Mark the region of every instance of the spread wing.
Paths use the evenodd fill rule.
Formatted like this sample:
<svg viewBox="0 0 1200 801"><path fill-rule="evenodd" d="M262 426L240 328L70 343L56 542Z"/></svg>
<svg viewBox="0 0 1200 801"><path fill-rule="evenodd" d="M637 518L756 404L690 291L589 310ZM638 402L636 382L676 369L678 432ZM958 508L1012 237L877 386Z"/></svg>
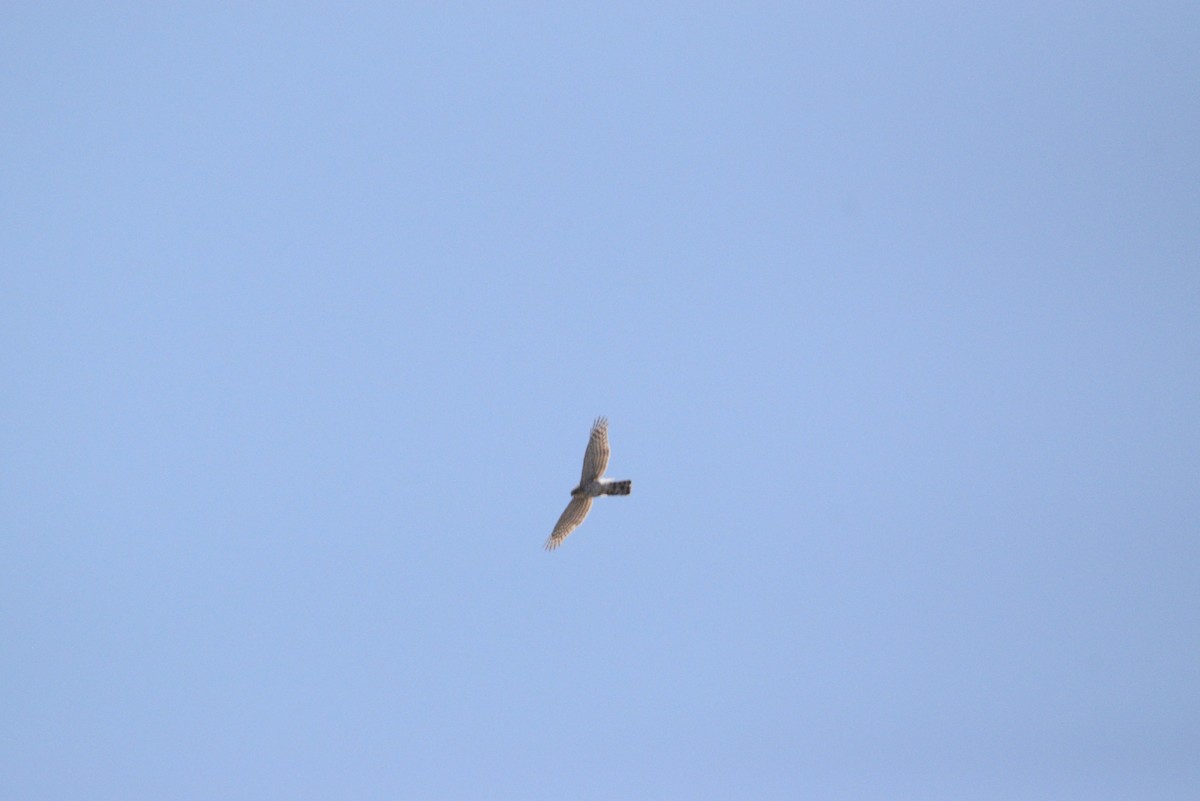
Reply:
<svg viewBox="0 0 1200 801"><path fill-rule="evenodd" d="M566 537L581 524L588 514L592 502L592 498L578 497L572 499L560 517L545 545L545 550L552 550L559 546Z"/></svg>
<svg viewBox="0 0 1200 801"><path fill-rule="evenodd" d="M589 441L585 454L580 485L584 486L598 478L603 474L607 466L610 452L608 440L608 420L604 417L598 417L593 425Z"/></svg>

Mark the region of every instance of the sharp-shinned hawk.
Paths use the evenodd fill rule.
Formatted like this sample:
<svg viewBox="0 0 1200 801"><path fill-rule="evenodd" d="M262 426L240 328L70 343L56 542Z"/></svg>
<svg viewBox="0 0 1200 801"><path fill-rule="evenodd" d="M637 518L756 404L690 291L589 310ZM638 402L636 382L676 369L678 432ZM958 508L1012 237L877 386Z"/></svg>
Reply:
<svg viewBox="0 0 1200 801"><path fill-rule="evenodd" d="M598 417L593 425L584 458L581 480L578 486L571 490L572 499L559 519L545 544L546 550L552 550L558 547L568 535L581 524L589 512L593 498L603 495L628 495L631 491L631 480L615 480L603 477L609 458L608 425L606 417Z"/></svg>

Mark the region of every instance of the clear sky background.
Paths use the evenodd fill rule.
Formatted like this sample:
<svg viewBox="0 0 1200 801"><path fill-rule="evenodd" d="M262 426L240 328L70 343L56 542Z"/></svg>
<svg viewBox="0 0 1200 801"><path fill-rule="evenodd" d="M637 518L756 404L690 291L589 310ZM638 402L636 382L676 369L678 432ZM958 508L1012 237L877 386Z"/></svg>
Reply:
<svg viewBox="0 0 1200 801"><path fill-rule="evenodd" d="M526 5L258 4L254 7L10 3L0 26L0 788L7 799L1195 799L1200 783L1200 14L1196 3ZM611 418L612 476L634 480L630 498L603 499L558 552L541 549L578 476L589 425L600 413Z"/></svg>

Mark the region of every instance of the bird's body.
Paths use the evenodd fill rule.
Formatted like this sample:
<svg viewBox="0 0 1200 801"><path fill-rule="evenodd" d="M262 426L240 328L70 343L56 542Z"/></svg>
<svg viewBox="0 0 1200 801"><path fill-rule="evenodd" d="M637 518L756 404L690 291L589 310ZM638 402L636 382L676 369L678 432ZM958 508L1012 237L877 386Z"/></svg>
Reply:
<svg viewBox="0 0 1200 801"><path fill-rule="evenodd" d="M627 495L631 493L631 480L617 480L601 478L584 485L584 483L570 491L573 497L597 497L603 495Z"/></svg>
<svg viewBox="0 0 1200 801"><path fill-rule="evenodd" d="M631 493L631 480L615 480L603 477L609 459L609 449L606 418L600 417L594 422L585 455L580 484L571 490L572 499L556 524L552 533L545 543L545 548L550 551L559 546L566 537L583 522L589 512L593 498L603 495L627 495Z"/></svg>

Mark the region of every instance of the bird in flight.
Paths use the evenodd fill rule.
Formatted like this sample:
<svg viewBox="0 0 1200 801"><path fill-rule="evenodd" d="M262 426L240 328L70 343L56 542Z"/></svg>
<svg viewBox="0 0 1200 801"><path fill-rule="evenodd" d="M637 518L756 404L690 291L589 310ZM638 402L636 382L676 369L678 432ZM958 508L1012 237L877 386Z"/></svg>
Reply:
<svg viewBox="0 0 1200 801"><path fill-rule="evenodd" d="M631 480L615 480L602 477L609 461L608 423L606 417L598 417L592 427L590 437L585 453L580 484L570 492L572 498L556 524L545 544L546 550L552 550L558 547L568 535L584 521L591 507L593 498L603 495L629 495L631 491Z"/></svg>

